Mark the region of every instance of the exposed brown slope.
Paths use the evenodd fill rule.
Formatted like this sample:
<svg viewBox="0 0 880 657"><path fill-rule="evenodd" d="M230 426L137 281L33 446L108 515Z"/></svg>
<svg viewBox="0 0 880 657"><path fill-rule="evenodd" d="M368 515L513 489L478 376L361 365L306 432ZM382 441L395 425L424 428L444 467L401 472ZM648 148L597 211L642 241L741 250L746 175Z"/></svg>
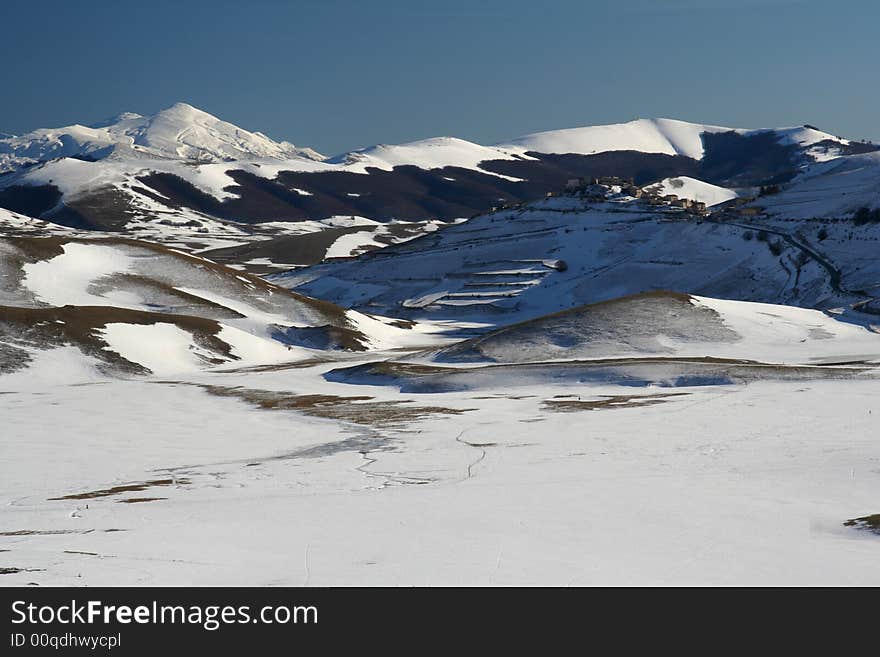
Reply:
<svg viewBox="0 0 880 657"><path fill-rule="evenodd" d="M199 317L150 312L106 306L74 306L31 308L0 306L0 342L15 346L22 346L46 349L69 345L77 347L85 354L93 357L105 364L111 369L131 373L149 373L141 364L131 362L112 350L99 332L109 324L120 323L139 325L151 325L159 323L172 324L190 333L195 344L216 355L206 361L212 365L239 359L232 354L230 345L217 337L222 326L216 321Z"/></svg>
<svg viewBox="0 0 880 657"><path fill-rule="evenodd" d="M7 305L40 306L40 302L29 297L21 286L24 264L50 260L63 254L65 245L73 243L121 248L144 264L139 270L104 276L93 282L91 287L101 293L112 291L129 291L150 299L157 311L177 315L190 315L215 320L239 319L243 315L233 308L225 307L222 300L206 299L178 288L199 287L199 283L219 287L219 296L237 300L267 312L290 318L292 324L311 326L310 331L322 330L328 334L330 343L352 350L364 349L368 338L350 322L344 309L332 303L308 297L271 283L261 278L206 259L153 243L124 238L106 237L94 239L54 236L0 238L0 270L4 275L0 291L6 293Z"/></svg>

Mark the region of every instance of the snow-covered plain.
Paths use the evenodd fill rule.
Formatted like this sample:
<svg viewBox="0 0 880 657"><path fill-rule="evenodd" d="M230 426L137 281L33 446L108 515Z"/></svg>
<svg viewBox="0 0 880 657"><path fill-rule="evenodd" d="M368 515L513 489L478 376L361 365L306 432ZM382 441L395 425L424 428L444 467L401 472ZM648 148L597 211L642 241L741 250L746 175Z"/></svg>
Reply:
<svg viewBox="0 0 880 657"><path fill-rule="evenodd" d="M639 389L574 383L507 385L460 393L406 395L389 388L328 383L320 376L340 362L272 371L212 373L180 380L91 380L80 385L27 387L0 380L6 429L0 448L1 566L21 570L1 576L0 584L141 585L350 585L831 584L880 584L880 537L844 525L845 520L878 513L878 380L765 381L742 385ZM247 390L260 390L264 399L324 394L369 399L263 409L247 398Z"/></svg>

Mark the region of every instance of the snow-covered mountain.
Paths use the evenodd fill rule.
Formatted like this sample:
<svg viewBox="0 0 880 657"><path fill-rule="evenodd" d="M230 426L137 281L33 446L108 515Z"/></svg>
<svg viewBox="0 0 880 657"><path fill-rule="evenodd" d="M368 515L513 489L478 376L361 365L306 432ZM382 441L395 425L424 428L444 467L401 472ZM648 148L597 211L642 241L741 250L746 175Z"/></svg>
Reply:
<svg viewBox="0 0 880 657"><path fill-rule="evenodd" d="M0 138L0 172L11 171L26 165L67 157L87 159L122 158L163 158L201 162L228 161L247 159L288 159L302 157L319 161L324 157L310 149L300 149L287 142L275 142L260 132L250 132L185 103L178 103L149 117L126 112L105 121L86 126L75 125L51 129L39 129L23 135Z"/></svg>
<svg viewBox="0 0 880 657"><path fill-rule="evenodd" d="M96 125L38 130L23 136L0 138L0 208L82 229L125 230L136 236L155 238L150 223L203 224L201 234L235 232L240 225L360 217L374 221L448 221L469 217L499 205L532 201L561 188L571 179L618 175L642 185L669 180L695 180L690 191L703 184L726 188L699 199L712 203L735 195L731 190L792 180L810 163L877 149L874 145L853 142L807 127L747 130L661 119L641 119L620 124L548 131L486 146L451 137L432 138L399 145L379 145L326 158L309 149L273 141L260 133L244 130L181 102L150 117L127 113Z"/></svg>

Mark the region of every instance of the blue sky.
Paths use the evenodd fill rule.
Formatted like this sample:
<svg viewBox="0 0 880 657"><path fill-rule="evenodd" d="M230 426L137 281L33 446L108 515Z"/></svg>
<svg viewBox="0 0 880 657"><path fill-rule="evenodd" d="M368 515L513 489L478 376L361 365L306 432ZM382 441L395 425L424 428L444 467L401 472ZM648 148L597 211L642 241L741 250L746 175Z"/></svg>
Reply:
<svg viewBox="0 0 880 657"><path fill-rule="evenodd" d="M223 0L176 2L2 0L0 41L4 64L0 69L0 132L21 133L34 128L96 121L123 111L150 113L183 100L239 125L330 154L377 143L392 143L449 134L487 144L534 131L660 116L739 127L769 127L807 123L844 136L880 140L878 64L880 43L876 36L880 7L876 0L773 0L485 1L319 1Z"/></svg>

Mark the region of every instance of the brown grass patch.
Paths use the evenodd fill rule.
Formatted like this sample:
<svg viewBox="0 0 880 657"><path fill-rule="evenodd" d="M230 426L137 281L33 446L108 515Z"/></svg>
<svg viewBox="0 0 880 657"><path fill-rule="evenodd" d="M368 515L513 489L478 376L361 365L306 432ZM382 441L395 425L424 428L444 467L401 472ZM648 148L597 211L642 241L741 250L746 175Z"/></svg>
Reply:
<svg viewBox="0 0 880 657"><path fill-rule="evenodd" d="M221 328L217 321L194 316L159 313L106 306L74 306L31 308L0 306L0 337L5 337L20 343L44 348L65 345L74 345L84 353L125 371L136 373L149 373L147 369L126 359L119 354L108 349L109 345L100 334L100 330L112 323L147 325L166 323L175 325L191 334L195 343L199 346L219 354L223 358L212 358L207 361L215 365L238 358L232 354L230 345L216 337Z"/></svg>
<svg viewBox="0 0 880 657"><path fill-rule="evenodd" d="M313 394L299 395L286 392L197 384L189 385L198 385L211 394L223 397L234 397L252 404L262 409L298 411L306 415L378 427L389 427L420 419L432 415L457 415L476 409L457 409L433 406L412 406L413 400L370 402L373 397L367 396L356 396L344 397L333 395Z"/></svg>
<svg viewBox="0 0 880 657"><path fill-rule="evenodd" d="M7 242L19 249L30 261L47 260L64 253L63 244L72 243L93 244L109 246L122 246L150 251L156 254L182 261L197 268L211 272L221 278L239 285L244 283L252 288L273 296L295 300L314 311L322 320L327 322L333 338L341 347L354 351L365 350L365 336L351 324L344 309L330 302L305 296L249 273L231 268L204 258L192 255L163 245L121 237L79 238L52 236L48 237L24 237L6 238ZM207 305L207 301L199 299L200 305Z"/></svg>
<svg viewBox="0 0 880 657"><path fill-rule="evenodd" d="M572 395L560 395L543 402L543 408L557 412L573 412L591 410L600 410L610 408L630 408L655 405L665 403L670 397L685 396L690 393L664 393L666 394L642 395L606 395L598 400L589 400L571 399Z"/></svg>
<svg viewBox="0 0 880 657"><path fill-rule="evenodd" d="M82 493L66 495L61 497L49 498L50 501L65 500L74 500L93 499L111 496L129 492L140 492L150 488L174 485L185 485L191 482L187 479L182 478L176 479L169 478L126 484L104 489Z"/></svg>
<svg viewBox="0 0 880 657"><path fill-rule="evenodd" d="M16 530L12 531L8 531L0 532L0 536L10 537L23 536L48 535L78 534L87 533L94 530Z"/></svg>
<svg viewBox="0 0 880 657"><path fill-rule="evenodd" d="M333 320L339 325L347 323L344 309L330 302L325 301L305 296L269 282L262 278L244 271L234 269L205 258L188 254L159 244L124 238L106 238L99 240L79 240L85 242L101 242L112 245L125 245L147 249L164 255L186 260L192 264L197 265L224 277L231 277L239 280L244 279L255 288L295 299L317 310L329 320Z"/></svg>
<svg viewBox="0 0 880 657"><path fill-rule="evenodd" d="M874 514L872 515L846 520L843 524L847 527L852 527L856 529L868 531L880 535L880 514Z"/></svg>
<svg viewBox="0 0 880 657"><path fill-rule="evenodd" d="M224 319L236 319L245 317L245 315L226 306L180 290L167 283L138 274L118 273L102 279L97 287L111 289L127 289L133 287L141 287L150 289L175 298L187 305L203 308L213 311L222 315Z"/></svg>
<svg viewBox="0 0 880 657"><path fill-rule="evenodd" d="M536 395L516 395L498 394L493 395L471 397L476 400L498 400L502 399L519 400L534 398Z"/></svg>
<svg viewBox="0 0 880 657"><path fill-rule="evenodd" d="M21 236L23 237L6 238L7 242L15 247L27 257L29 262L36 262L51 259L64 253L63 245L71 239L69 238L57 236L41 237Z"/></svg>
<svg viewBox="0 0 880 657"><path fill-rule="evenodd" d="M302 369L324 364L335 362L336 359L316 357L303 360L279 363L273 363L251 366L232 368L226 368L214 370L215 373L253 373L279 371L294 369Z"/></svg>

